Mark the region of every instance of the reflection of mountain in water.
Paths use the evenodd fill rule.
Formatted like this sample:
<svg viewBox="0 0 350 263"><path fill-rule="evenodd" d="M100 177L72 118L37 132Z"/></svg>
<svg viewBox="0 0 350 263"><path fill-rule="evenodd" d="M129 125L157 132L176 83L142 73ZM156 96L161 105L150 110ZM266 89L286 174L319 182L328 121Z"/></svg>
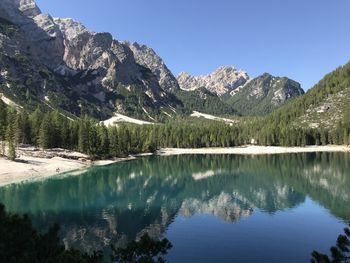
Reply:
<svg viewBox="0 0 350 263"><path fill-rule="evenodd" d="M337 215L345 219L350 219L349 197L350 179L347 173L349 169L348 155L344 154L301 154L247 157L243 156L179 156L143 158L135 161L122 163L107 167L92 168L82 176L55 178L46 181L8 186L0 189L0 202L4 202L10 212L29 213L38 227L43 229L54 222L58 222L62 228L61 232L66 245L82 248L87 251L108 247L112 243L118 245L141 235L146 231L153 236L161 236L178 213L186 217L199 213L211 214L228 222L235 222L241 218L250 216L255 208L270 213L293 207L303 202L307 194Z"/></svg>
<svg viewBox="0 0 350 263"><path fill-rule="evenodd" d="M247 217L251 215L254 209L247 203L232 195L222 192L219 196L215 196L215 197L207 201L203 201L198 199L192 199L192 198L184 200L180 209L179 213L186 217L190 217L198 213L205 213L212 214L225 221L229 222L233 222L237 221L242 217Z"/></svg>

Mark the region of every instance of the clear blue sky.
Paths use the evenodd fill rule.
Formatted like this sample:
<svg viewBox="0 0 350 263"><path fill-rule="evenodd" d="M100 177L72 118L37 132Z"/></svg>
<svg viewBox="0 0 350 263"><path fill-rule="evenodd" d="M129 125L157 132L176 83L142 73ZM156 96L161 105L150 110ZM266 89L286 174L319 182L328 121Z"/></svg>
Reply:
<svg viewBox="0 0 350 263"><path fill-rule="evenodd" d="M49 13L55 17L70 17L81 22L94 31L110 32L116 39L134 41L151 46L164 60L175 75L182 71L186 71L192 74L207 74L222 65L232 65L237 68L246 70L250 76L254 77L265 72L280 76L287 76L301 82L304 89L310 88L327 73L350 60L350 0L188 0L88 0L36 0L43 13Z"/></svg>

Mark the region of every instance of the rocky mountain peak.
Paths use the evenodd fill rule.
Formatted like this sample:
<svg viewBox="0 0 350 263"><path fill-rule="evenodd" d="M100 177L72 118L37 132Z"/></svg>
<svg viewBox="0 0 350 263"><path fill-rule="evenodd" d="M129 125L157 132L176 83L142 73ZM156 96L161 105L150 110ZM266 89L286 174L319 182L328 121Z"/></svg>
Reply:
<svg viewBox="0 0 350 263"><path fill-rule="evenodd" d="M13 22L16 22L23 21L23 17L32 18L40 14L41 14L41 12L34 0L1 0L0 3L0 8L7 11L8 18Z"/></svg>
<svg viewBox="0 0 350 263"><path fill-rule="evenodd" d="M126 45L131 49L134 54L135 59L137 63L145 67L150 69L154 75L156 75L159 80L159 84L163 88L161 89L174 91L179 89L179 86L175 77L167 67L161 57L157 55L157 53L151 48L145 45L141 45L136 42L132 43L125 41L127 42L122 42Z"/></svg>
<svg viewBox="0 0 350 263"><path fill-rule="evenodd" d="M273 76L269 73L265 73L253 79L252 79L243 86L231 93L231 97L228 101L228 103L238 110L243 115L264 115L281 106L289 100L305 93L304 92L299 83L286 77L281 77Z"/></svg>
<svg viewBox="0 0 350 263"><path fill-rule="evenodd" d="M0 17L9 21L19 26L24 26L33 24L33 19L41 14L41 12L33 0L1 0L0 3Z"/></svg>
<svg viewBox="0 0 350 263"><path fill-rule="evenodd" d="M13 2L17 5L19 10L24 14L29 17L33 17L40 14L41 12L39 8L36 4L34 0L13 0Z"/></svg>
<svg viewBox="0 0 350 263"><path fill-rule="evenodd" d="M69 40L71 40L82 34L86 33L89 34L93 34L93 32L89 30L82 24L70 18L54 18L54 22L59 26L59 28L64 35L65 38Z"/></svg>
<svg viewBox="0 0 350 263"><path fill-rule="evenodd" d="M199 76L193 76L188 73L184 72L180 73L177 78L181 89L186 90L195 90L199 88L203 87L219 96L221 96L232 91L240 86L244 85L249 79L248 74L242 70L238 70L231 66L222 66L217 69L213 72L207 75Z"/></svg>

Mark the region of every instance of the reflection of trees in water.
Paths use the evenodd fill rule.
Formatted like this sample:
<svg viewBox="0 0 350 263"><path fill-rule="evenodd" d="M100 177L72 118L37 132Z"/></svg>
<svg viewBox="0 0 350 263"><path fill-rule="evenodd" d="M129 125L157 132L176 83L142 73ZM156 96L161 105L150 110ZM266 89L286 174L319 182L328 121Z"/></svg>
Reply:
<svg viewBox="0 0 350 263"><path fill-rule="evenodd" d="M81 247L87 250L99 248L112 243L117 245L140 236L145 232L149 232L152 237L161 236L179 211L183 216L191 216L197 213L210 213L230 223L252 214L254 207L270 213L298 205L304 201L305 195L309 195L337 215L349 215L345 206L350 203L347 195L350 184L347 172L349 171L348 154L323 154L297 154L262 156L236 156L222 155L151 157L106 167L93 168L81 176L51 179L41 182L8 186L0 189L0 201L5 203L9 210L18 213L29 213L38 226L43 228L53 222L58 222L62 227L62 234L67 245Z"/></svg>

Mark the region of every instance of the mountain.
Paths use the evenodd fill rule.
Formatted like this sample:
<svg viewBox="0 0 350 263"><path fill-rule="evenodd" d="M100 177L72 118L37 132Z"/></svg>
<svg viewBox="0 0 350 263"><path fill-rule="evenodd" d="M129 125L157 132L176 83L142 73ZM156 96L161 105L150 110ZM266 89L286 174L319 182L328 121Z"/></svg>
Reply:
<svg viewBox="0 0 350 263"><path fill-rule="evenodd" d="M193 105L202 106L197 110L214 114L236 114L253 116L260 115L265 115L273 111L281 106L289 100L294 98L303 94L304 92L301 88L299 83L285 77L283 78L275 77L267 73L251 80L245 71L235 69L235 67L227 66L219 68L212 73L206 76L200 76L196 77L192 76L187 73L182 73L177 77L181 90L188 92L187 96L179 92L177 94L187 107ZM204 95L204 90L211 92L211 96ZM218 101L222 101L220 107ZM215 94L218 98L214 98Z"/></svg>
<svg viewBox="0 0 350 263"><path fill-rule="evenodd" d="M213 72L208 75L202 76L193 76L185 72L180 73L177 79L181 89L187 91L191 91L196 90L200 88L205 88L211 92L217 94L218 96L222 96L243 85L249 80L249 76L246 72L241 70L237 70L233 67L229 66L225 66L219 68Z"/></svg>
<svg viewBox="0 0 350 263"><path fill-rule="evenodd" d="M171 109L183 106L169 90L174 90L178 88L176 80L153 50L137 44L124 43L114 39L109 33L96 33L89 30L79 23L71 19L56 19L42 13L33 0L1 0L0 5L0 46L1 58L0 63L1 69L0 88L2 93L18 104L33 109L39 105L50 108L58 109L78 116L88 114L100 119L110 117L116 112L148 119L150 115L158 116L167 111L173 113Z"/></svg>
<svg viewBox="0 0 350 263"><path fill-rule="evenodd" d="M112 119L121 115L149 121L162 121L180 114L190 114L193 110L210 114L227 115L235 114L248 115L261 115L269 113L282 105L288 100L303 93L299 84L286 78L276 78L266 74L251 81L246 71L236 69L231 66L224 66L205 76L192 76L187 73L181 73L176 79L162 59L153 49L147 46L114 39L110 33L97 33L90 30L80 23L69 18L54 18L41 12L34 0L1 0L0 5L0 92L2 99L31 111L39 107L49 110L56 109L63 114L71 117L88 115L100 120Z"/></svg>
<svg viewBox="0 0 350 263"><path fill-rule="evenodd" d="M305 94L288 103L272 114L269 117L267 121L273 126L282 126L291 125L295 127L329 129L335 131L341 129L338 127L344 127L344 133L348 132L346 127L350 125L350 62L328 74L312 88L308 90ZM340 134L332 134L336 137L340 137ZM335 137L331 140L337 141Z"/></svg>
<svg viewBox="0 0 350 263"><path fill-rule="evenodd" d="M285 77L275 77L267 73L264 74L245 83L246 84L231 92L232 97L226 102L243 115L265 115L280 107L289 100L304 94L304 92L299 83Z"/></svg>

